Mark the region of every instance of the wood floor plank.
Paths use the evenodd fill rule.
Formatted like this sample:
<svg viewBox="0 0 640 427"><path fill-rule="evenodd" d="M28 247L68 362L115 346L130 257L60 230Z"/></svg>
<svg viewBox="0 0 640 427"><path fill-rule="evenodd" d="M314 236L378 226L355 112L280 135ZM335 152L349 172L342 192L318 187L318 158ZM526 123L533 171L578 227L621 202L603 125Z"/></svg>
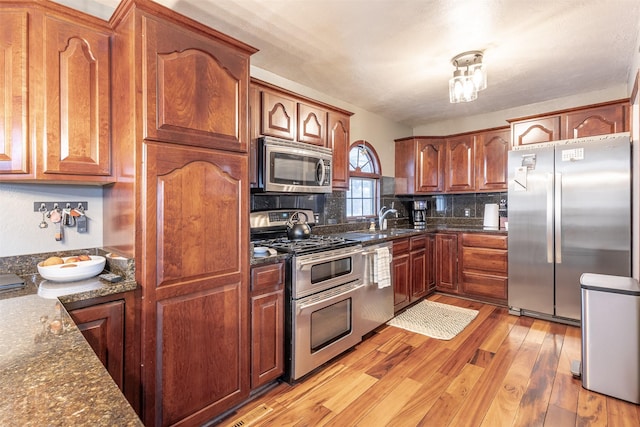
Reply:
<svg viewBox="0 0 640 427"><path fill-rule="evenodd" d="M543 342L527 389L521 400L520 407L514 423L515 426L543 425L557 368L565 332L567 326L555 323L551 324Z"/></svg>
<svg viewBox="0 0 640 427"><path fill-rule="evenodd" d="M460 409L462 403L466 400L474 386L482 374L484 373L485 369L471 364L466 364L458 375L453 380L447 389L440 396L437 401L422 419L419 425L427 426L431 425L438 426L447 426Z"/></svg>
<svg viewBox="0 0 640 427"><path fill-rule="evenodd" d="M607 418L608 426L623 427L636 427L640 426L640 419L638 416L638 412L633 404L607 396L606 403L607 401Z"/></svg>
<svg viewBox="0 0 640 427"><path fill-rule="evenodd" d="M503 321L499 322L496 326L490 333L484 341L480 344L479 349L492 353L496 352L515 323L518 317L514 316L503 316ZM493 312L497 315L501 313L498 312Z"/></svg>
<svg viewBox="0 0 640 427"><path fill-rule="evenodd" d="M337 382L337 389L334 391L332 396L322 404L329 409L335 414L339 414L350 404L377 382L377 379L370 376L364 373L356 371L351 371L349 375L339 378Z"/></svg>
<svg viewBox="0 0 640 427"><path fill-rule="evenodd" d="M410 401L408 401L394 419L389 422L388 427L399 427L416 426L421 423L425 415L433 406L438 400L442 393L444 393L453 380L453 378L436 372L430 372L429 381L423 384L422 386Z"/></svg>
<svg viewBox="0 0 640 427"><path fill-rule="evenodd" d="M594 427L607 427L607 404L606 397L600 394L581 388L579 392L576 426L581 427L585 426Z"/></svg>
<svg viewBox="0 0 640 427"><path fill-rule="evenodd" d="M487 367L475 386L471 392L474 398L465 401L451 423L452 426L479 426L482 422L514 360L517 357L519 350L529 331L530 322L525 319L519 318L512 328L493 358L491 365ZM502 314L506 316L509 314Z"/></svg>
<svg viewBox="0 0 640 427"><path fill-rule="evenodd" d="M386 426L389 422L395 418L397 414L403 407L418 391L421 387L421 384L409 378L405 378L392 392L388 394L373 407L371 411L356 424L355 425L364 427L379 426Z"/></svg>

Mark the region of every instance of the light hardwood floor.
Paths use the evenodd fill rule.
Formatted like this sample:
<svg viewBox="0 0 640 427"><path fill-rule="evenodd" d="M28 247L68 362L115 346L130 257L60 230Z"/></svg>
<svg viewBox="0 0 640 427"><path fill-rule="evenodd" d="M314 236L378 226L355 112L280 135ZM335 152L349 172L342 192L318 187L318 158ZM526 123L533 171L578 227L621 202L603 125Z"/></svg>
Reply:
<svg viewBox="0 0 640 427"><path fill-rule="evenodd" d="M640 426L640 406L588 391L570 373L570 360L580 359L580 328L545 321L509 315L506 308L464 300L442 295L431 295L431 300L479 310L477 318L462 332L451 341L441 341L390 326L383 327L353 350L338 358L296 385L281 384L242 408L224 421L223 425L251 412L256 406L264 404L272 410L250 426L265 426L496 426Z"/></svg>

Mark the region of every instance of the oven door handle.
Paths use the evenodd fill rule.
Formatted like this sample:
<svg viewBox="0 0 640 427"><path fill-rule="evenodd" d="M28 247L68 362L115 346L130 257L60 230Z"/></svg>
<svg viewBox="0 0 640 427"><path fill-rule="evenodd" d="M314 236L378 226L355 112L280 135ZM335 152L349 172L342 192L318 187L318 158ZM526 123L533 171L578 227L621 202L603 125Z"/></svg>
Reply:
<svg viewBox="0 0 640 427"><path fill-rule="evenodd" d="M314 298L312 302L308 303L303 303L297 307L298 315L304 310L315 307L321 305L330 305L346 296L359 290L365 286L362 283L345 291L335 295L331 295L330 297L326 298L316 299Z"/></svg>
<svg viewBox="0 0 640 427"><path fill-rule="evenodd" d="M362 248L355 250L337 254L333 256L315 256L310 258L306 260L298 260L297 265L298 269L302 270L309 266L315 265L343 258L347 258L355 255L362 254Z"/></svg>

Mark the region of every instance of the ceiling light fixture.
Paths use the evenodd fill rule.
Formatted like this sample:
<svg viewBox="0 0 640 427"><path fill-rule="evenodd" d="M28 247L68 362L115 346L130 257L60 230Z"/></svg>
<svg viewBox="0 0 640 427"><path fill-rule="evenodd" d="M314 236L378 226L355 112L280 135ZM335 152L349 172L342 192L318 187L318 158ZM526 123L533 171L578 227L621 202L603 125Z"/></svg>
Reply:
<svg viewBox="0 0 640 427"><path fill-rule="evenodd" d="M482 62L483 56L483 51L468 51L455 56L451 61L452 65L456 68L449 82L450 103L468 102L477 99L477 92L486 88L487 84L486 70Z"/></svg>

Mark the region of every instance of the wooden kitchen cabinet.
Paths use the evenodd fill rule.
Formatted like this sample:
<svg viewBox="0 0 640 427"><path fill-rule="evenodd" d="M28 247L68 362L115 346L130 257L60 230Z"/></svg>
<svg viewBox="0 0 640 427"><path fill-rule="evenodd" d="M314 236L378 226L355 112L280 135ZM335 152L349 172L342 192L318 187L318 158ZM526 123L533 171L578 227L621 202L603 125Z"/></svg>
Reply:
<svg viewBox="0 0 640 427"><path fill-rule="evenodd" d="M510 128L502 128L483 132L476 135L475 146L476 191L506 191L508 182L508 154L510 147Z"/></svg>
<svg viewBox="0 0 640 427"><path fill-rule="evenodd" d="M411 194L438 193L444 191L445 187L446 142L442 139L438 138L418 137L420 138L405 138L396 140L395 151L395 166L396 194Z"/></svg>
<svg viewBox="0 0 640 427"><path fill-rule="evenodd" d="M141 329L139 344L142 399L141 417L146 426L174 425L202 425L247 399L250 392L249 254L248 115L249 57L255 49L149 0L123 0L110 19L115 33L113 52L113 95L119 106L113 110L114 138L118 141L115 159L116 182L104 188L104 247L135 259Z"/></svg>
<svg viewBox="0 0 640 427"><path fill-rule="evenodd" d="M330 111L328 114L328 137L327 146L333 150L332 159L332 185L334 190L349 190L349 157L350 141L349 137L350 127L350 118L348 114Z"/></svg>
<svg viewBox="0 0 640 427"><path fill-rule="evenodd" d="M513 145L524 145L565 139L569 139L629 131L629 101L625 99L604 103L585 106L577 108L553 112L536 116L509 120L511 124L512 140Z"/></svg>
<svg viewBox="0 0 640 427"><path fill-rule="evenodd" d="M324 147L327 146L327 110L306 103L300 102L297 104L298 108L298 121L298 141Z"/></svg>
<svg viewBox="0 0 640 427"><path fill-rule="evenodd" d="M464 135L446 139L446 158L447 172L445 176L445 190L448 192L467 192L475 190L475 136L471 134Z"/></svg>
<svg viewBox="0 0 640 427"><path fill-rule="evenodd" d="M284 370L284 264L281 262L276 264L255 267L251 268L251 389L255 389L276 379L283 374Z"/></svg>
<svg viewBox="0 0 640 427"><path fill-rule="evenodd" d="M0 180L45 180L61 182L109 182L113 180L111 176L111 131L110 70L112 31L106 22L49 2L24 2L18 6L2 6L0 10L3 21L0 44L4 49L2 72L3 92L13 100L2 108L0 134L4 142L0 146Z"/></svg>
<svg viewBox="0 0 640 427"><path fill-rule="evenodd" d="M425 281L427 289L427 293L429 294L435 291L436 287L436 253L435 234L429 233L425 234L426 242L425 241L426 261L426 266Z"/></svg>
<svg viewBox="0 0 640 427"><path fill-rule="evenodd" d="M429 285L433 275L432 253L430 252L429 237L426 235L420 235L402 239L397 239L393 241L393 259L392 263L394 273L393 277L394 285L394 311L396 312L421 299L434 289Z"/></svg>
<svg viewBox="0 0 640 427"><path fill-rule="evenodd" d="M453 233L438 233L435 235L436 255L436 290L457 294L458 292L458 241L457 234Z"/></svg>
<svg viewBox="0 0 640 427"><path fill-rule="evenodd" d="M393 281L394 291L394 311L397 312L410 304L411 282L411 271L410 248L409 237L402 239L397 239L393 241L392 252Z"/></svg>
<svg viewBox="0 0 640 427"><path fill-rule="evenodd" d="M297 113L295 98L288 96L267 88L260 88L261 99L261 103L258 107L261 113L260 135L270 136L293 141L296 139Z"/></svg>
<svg viewBox="0 0 640 427"><path fill-rule="evenodd" d="M507 286L508 278L507 265L507 236L490 234L474 233L460 233L460 270L459 280L461 293L467 296L489 302L501 304L507 304Z"/></svg>
<svg viewBox="0 0 640 427"><path fill-rule="evenodd" d="M64 305L66 310L98 357L136 412L140 413L139 384L139 354L136 342L138 337L134 291L72 302Z"/></svg>
<svg viewBox="0 0 640 427"><path fill-rule="evenodd" d="M167 19L159 19L149 15L143 15L140 22L145 32L144 52L146 68L143 77L145 109L145 138L155 140L244 152L248 150L248 94L248 59L242 55L238 55L235 48L224 39L208 37Z"/></svg>
<svg viewBox="0 0 640 427"><path fill-rule="evenodd" d="M615 133L624 132L629 130L629 102L625 102L592 107L569 112L564 115L564 120L561 139L569 139Z"/></svg>

